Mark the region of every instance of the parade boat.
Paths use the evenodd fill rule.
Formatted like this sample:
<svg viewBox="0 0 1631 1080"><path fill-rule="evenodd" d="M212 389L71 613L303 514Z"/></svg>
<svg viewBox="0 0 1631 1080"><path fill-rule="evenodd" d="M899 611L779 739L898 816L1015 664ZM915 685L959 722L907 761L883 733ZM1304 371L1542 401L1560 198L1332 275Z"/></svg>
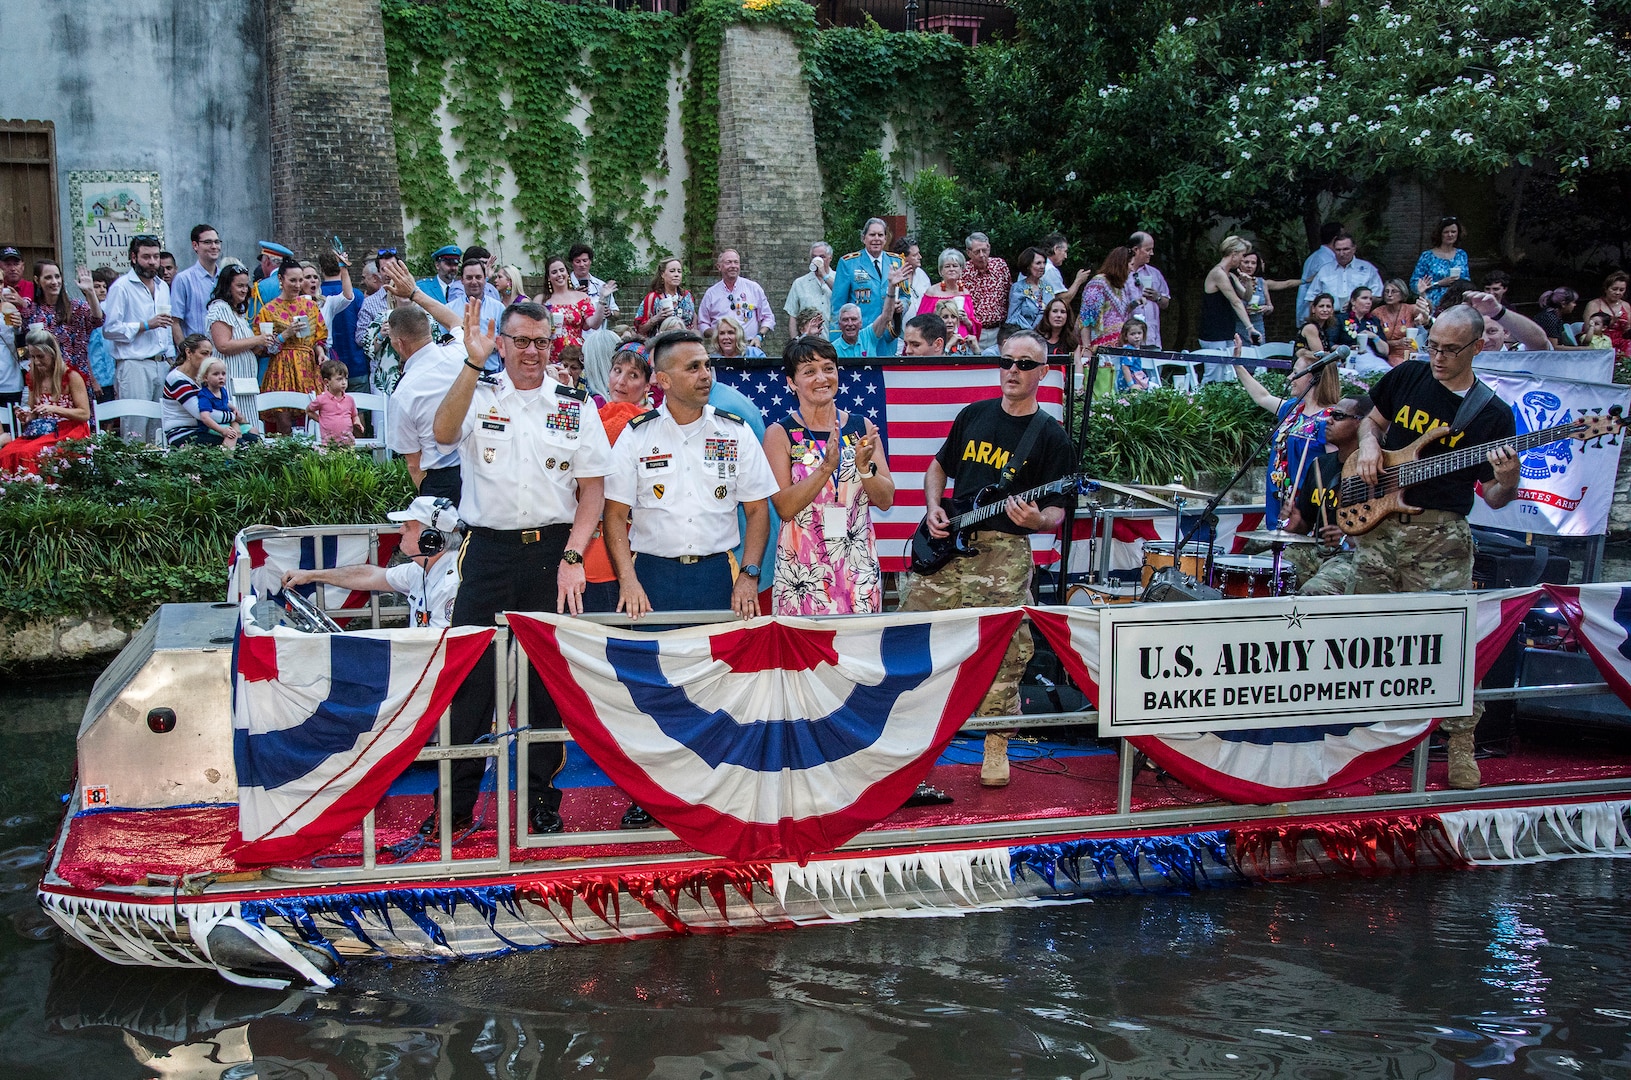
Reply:
<svg viewBox="0 0 1631 1080"><path fill-rule="evenodd" d="M114 964L213 969L237 984L332 986L347 963L374 958L450 959L650 936L796 928L878 917L946 916L1143 892L1631 853L1631 754L1624 745L1521 743L1482 763L1483 787L1451 790L1428 745L1438 717L1471 711L1473 700L1573 699L1612 714L1631 701L1631 585L1548 586L1468 593L1075 605L742 622L720 612L659 633L540 613L508 613L498 628L392 629L403 613L389 598L314 586L308 601L255 588L268 568L387 561L397 538L388 525L245 530L223 603L163 605L96 682L77 741L77 776L38 891L44 909L68 934ZM1050 648L1087 701L1083 710L971 719L1009 640L1024 625ZM1478 687L1532 612L1553 612L1588 675L1561 682L1546 664L1515 672L1508 688ZM447 701L488 643L499 649L496 732L473 746L448 745ZM526 756L542 741L568 742L560 834L529 831ZM473 757L489 765L474 824L455 834L445 795L453 759ZM979 783L982 733L1015 729L1012 783L988 789ZM536 666L565 720L564 731L526 730L526 664ZM631 799L655 815L660 828L619 829ZM314 624L290 626L288 610L316 612ZM915 795L922 782L950 799Z"/></svg>

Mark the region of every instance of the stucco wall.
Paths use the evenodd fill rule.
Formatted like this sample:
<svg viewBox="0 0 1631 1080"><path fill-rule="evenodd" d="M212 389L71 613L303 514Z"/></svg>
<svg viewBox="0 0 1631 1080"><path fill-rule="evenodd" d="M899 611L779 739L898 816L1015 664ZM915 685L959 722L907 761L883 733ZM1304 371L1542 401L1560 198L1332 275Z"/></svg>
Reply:
<svg viewBox="0 0 1631 1080"><path fill-rule="evenodd" d="M7 72L0 117L54 121L56 128L61 241L64 258L72 259L68 183L70 170L142 169L160 172L165 218L164 239L184 267L193 260L186 236L193 225L206 220L221 230L225 251L248 261L271 226L270 159L265 109L264 25L261 5L250 0L212 0L208 3L177 4L170 0L130 0L101 13L77 0L41 0L8 11L0 38L0 70Z"/></svg>

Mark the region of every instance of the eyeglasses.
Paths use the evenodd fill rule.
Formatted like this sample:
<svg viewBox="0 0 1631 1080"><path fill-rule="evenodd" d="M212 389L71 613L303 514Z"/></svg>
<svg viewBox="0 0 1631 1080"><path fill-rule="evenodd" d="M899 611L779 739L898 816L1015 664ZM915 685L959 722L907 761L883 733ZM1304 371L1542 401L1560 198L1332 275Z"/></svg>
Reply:
<svg viewBox="0 0 1631 1080"><path fill-rule="evenodd" d="M1006 356L998 357L998 365L1003 370L1016 369L1023 372L1027 372L1042 367L1046 367L1046 363L1028 359L1020 359Z"/></svg>
<svg viewBox="0 0 1631 1080"><path fill-rule="evenodd" d="M536 337L518 336L505 333L501 333L502 336L510 339L518 350L524 351L534 348L544 350L548 348L552 339L548 337Z"/></svg>
<svg viewBox="0 0 1631 1080"><path fill-rule="evenodd" d="M1482 339L1476 338L1457 346L1443 346L1429 341L1425 350L1430 357L1447 358L1453 358L1458 356L1473 344Z"/></svg>

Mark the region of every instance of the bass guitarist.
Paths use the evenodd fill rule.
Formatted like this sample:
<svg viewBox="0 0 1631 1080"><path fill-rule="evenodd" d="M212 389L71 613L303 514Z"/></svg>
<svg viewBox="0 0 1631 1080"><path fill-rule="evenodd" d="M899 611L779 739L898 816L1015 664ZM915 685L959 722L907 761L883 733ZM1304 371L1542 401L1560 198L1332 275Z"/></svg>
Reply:
<svg viewBox="0 0 1631 1080"><path fill-rule="evenodd" d="M1001 397L968 404L957 416L945 442L925 470L924 487L929 533L937 539L949 536L950 515L944 501L948 480L953 482L957 508L968 509L974 496L992 485L1006 492L1024 492L1070 475L1076 468L1075 450L1063 427L1039 408L1037 390L1048 370L1046 342L1033 331L1021 330L1006 338L999 355ZM933 573L906 577L900 611L918 611L1030 603L1029 588L1033 565L1029 534L1058 529L1070 497L1062 494L1031 503L1008 497L1005 511L971 536L975 553L952 561ZM980 716L1013 715L1019 713L1019 683L1033 650L1029 629L1022 627L1009 645L991 688L976 713ZM1009 783L1008 734L987 733L980 782L991 788Z"/></svg>
<svg viewBox="0 0 1631 1080"><path fill-rule="evenodd" d="M1514 439L1517 430L1509 405L1489 394L1471 418L1458 417L1466 397L1479 384L1471 367L1483 344L1485 315L1465 303L1448 309L1435 320L1428 336L1428 362L1407 361L1387 372L1370 391L1374 407L1367 422L1360 425L1357 471L1368 484L1376 484L1382 464L1382 450L1402 450L1435 426L1458 429L1423 448L1423 459L1452 451L1457 446ZM1474 544L1465 517L1472 508L1476 485L1482 483L1481 496L1492 509L1507 505L1518 492L1520 458L1510 446L1497 446L1478 465L1405 488L1404 501L1421 512L1391 514L1356 539L1355 593L1387 593L1470 589ZM1454 788L1473 789L1481 783L1472 734L1483 706L1475 705L1472 717L1446 717L1440 727L1448 737L1449 784Z"/></svg>

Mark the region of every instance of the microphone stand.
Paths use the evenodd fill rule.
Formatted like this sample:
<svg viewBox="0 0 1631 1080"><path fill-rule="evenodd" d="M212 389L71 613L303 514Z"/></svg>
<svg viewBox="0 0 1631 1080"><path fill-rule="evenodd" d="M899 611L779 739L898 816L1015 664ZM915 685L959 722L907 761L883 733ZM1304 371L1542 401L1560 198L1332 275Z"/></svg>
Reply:
<svg viewBox="0 0 1631 1080"><path fill-rule="evenodd" d="M1281 425L1277 421L1259 441L1233 476L1218 492L1211 497L1187 533L1180 540L1176 550L1180 550L1192 540L1195 534L1208 518L1215 518L1215 512L1225 496L1257 462L1257 458L1272 442ZM1304 371L1309 374L1319 374L1327 365L1337 363L1348 354L1336 350L1326 354ZM1301 403L1315 384L1316 380L1310 382L1303 392L1283 400L1294 406ZM1278 528L1279 523L1275 521L1274 526Z"/></svg>

